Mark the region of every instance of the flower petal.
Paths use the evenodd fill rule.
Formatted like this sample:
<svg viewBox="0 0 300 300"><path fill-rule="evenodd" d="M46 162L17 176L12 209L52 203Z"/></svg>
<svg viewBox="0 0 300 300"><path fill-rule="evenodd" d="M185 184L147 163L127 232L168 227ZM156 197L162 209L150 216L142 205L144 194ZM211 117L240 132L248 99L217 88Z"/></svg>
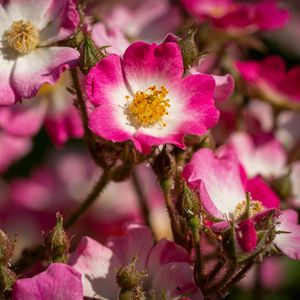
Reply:
<svg viewBox="0 0 300 300"><path fill-rule="evenodd" d="M71 254L69 264L80 273L82 274L83 290L83 294L85 297L107 299L116 299L118 295L119 289L116 282L116 275L115 270L121 267L120 261L113 252L112 250L102 245L89 237L83 237L81 241L77 247L76 251Z"/></svg>
<svg viewBox="0 0 300 300"><path fill-rule="evenodd" d="M25 98L29 98L33 97L44 83L54 84L58 79L61 73L67 68L75 66L78 62L79 52L71 48L63 47L51 47L49 48L39 48L26 55L18 57L16 63L12 76L12 86L17 94Z"/></svg>
<svg viewBox="0 0 300 300"><path fill-rule="evenodd" d="M180 79L183 73L183 63L180 48L176 43L164 43L159 45L153 44L148 44L144 42L135 42L128 47L124 55L123 65L125 77L129 85L133 92L143 91L156 84L164 85L169 82Z"/></svg>
<svg viewBox="0 0 300 300"><path fill-rule="evenodd" d="M31 278L20 279L13 285L12 300L37 300L44 299L59 300L63 299L68 300L83 300L81 278L80 274L71 267L67 265L59 263L55 263L49 266L47 270Z"/></svg>

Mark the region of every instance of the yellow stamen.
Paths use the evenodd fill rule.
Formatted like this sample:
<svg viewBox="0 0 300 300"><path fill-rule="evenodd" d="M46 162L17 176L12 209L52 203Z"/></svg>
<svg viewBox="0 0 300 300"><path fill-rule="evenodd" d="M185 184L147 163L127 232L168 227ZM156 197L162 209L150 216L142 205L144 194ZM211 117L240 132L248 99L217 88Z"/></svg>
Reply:
<svg viewBox="0 0 300 300"><path fill-rule="evenodd" d="M163 121L163 117L168 114L168 109L170 106L170 100L166 98L168 94L167 89L163 86L159 89L156 88L156 86L152 86L144 91L140 91L136 92L131 103L126 106L126 111L129 120L133 126L137 128L142 127L148 127L152 126L157 123L160 123L164 128L167 124ZM126 100L129 101L130 97L126 96Z"/></svg>
<svg viewBox="0 0 300 300"><path fill-rule="evenodd" d="M39 42L39 30L29 21L20 20L12 23L11 27L5 32L4 36L9 46L21 54L26 54L30 52L37 47L37 46Z"/></svg>
<svg viewBox="0 0 300 300"><path fill-rule="evenodd" d="M249 217L251 217L262 211L263 211L264 208L261 202L259 201L257 201L251 200L250 204L249 215L250 213ZM246 200L244 200L237 205L233 214L233 218L236 219L237 219L242 216L245 212L247 207L247 203Z"/></svg>

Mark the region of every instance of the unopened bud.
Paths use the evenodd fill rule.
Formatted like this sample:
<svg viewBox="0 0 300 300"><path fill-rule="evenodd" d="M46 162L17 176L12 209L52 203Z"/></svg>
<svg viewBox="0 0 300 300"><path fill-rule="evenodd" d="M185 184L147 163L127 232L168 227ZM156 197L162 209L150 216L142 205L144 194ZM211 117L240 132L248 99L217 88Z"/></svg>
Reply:
<svg viewBox="0 0 300 300"><path fill-rule="evenodd" d="M198 216L200 212L200 204L199 199L196 193L189 188L186 183L187 182L183 182L182 189L182 191L179 197L178 202L178 210L181 215L186 219L190 219L194 217L194 216Z"/></svg>
<svg viewBox="0 0 300 300"><path fill-rule="evenodd" d="M100 48L96 45L91 36L89 33L85 33L85 35L83 41L79 50L81 55L80 56L80 65L81 69L84 74L87 74L91 68L95 66L98 62L106 56L105 52L103 50L107 47L102 47Z"/></svg>
<svg viewBox="0 0 300 300"><path fill-rule="evenodd" d="M118 285L120 286L123 291L130 291L137 287L141 282L142 277L143 279L144 273L145 272L140 272L140 271L136 269L136 266L137 256L135 256L130 264L126 266L121 268L118 272L116 277Z"/></svg>
<svg viewBox="0 0 300 300"><path fill-rule="evenodd" d="M197 26L192 26L188 32L186 37L185 37L179 41L179 45L181 49L182 56L185 69L189 69L191 67L197 62L198 62L201 57L201 54L198 47L199 42L198 41L198 34L199 34Z"/></svg>
<svg viewBox="0 0 300 300"><path fill-rule="evenodd" d="M52 262L59 262L66 263L68 260L69 255L68 254L70 246L70 241L63 227L63 218L61 214L57 213L56 215L57 221L55 226L48 234L45 238L44 245L49 255Z"/></svg>
<svg viewBox="0 0 300 300"><path fill-rule="evenodd" d="M6 234L1 230L0 231L0 264L3 265L7 265L9 262L14 253L15 246L14 242L10 240Z"/></svg>

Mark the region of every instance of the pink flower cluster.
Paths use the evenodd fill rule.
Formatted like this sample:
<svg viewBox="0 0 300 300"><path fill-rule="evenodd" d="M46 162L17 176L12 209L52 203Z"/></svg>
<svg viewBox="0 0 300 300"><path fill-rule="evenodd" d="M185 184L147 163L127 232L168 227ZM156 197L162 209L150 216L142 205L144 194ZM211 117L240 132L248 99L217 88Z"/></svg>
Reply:
<svg viewBox="0 0 300 300"><path fill-rule="evenodd" d="M0 0L0 223L0 298L9 297L14 300L146 299L195 300L224 298L233 286L245 277L240 286L251 286L251 272L257 267L260 283L257 288L275 288L281 282L266 271L273 268L285 272L275 256L285 255L291 259L300 260L300 228L297 211L300 206L300 129L300 65L287 66L282 56L270 54L260 60L269 38L262 39L255 33L283 28L287 24L291 13L276 0L252 1L218 0L184 0L180 1L154 0L79 1L73 0ZM37 247L31 246L41 240L41 230L45 241ZM8 236L20 232L14 243ZM52 224L56 212L57 223Z"/></svg>

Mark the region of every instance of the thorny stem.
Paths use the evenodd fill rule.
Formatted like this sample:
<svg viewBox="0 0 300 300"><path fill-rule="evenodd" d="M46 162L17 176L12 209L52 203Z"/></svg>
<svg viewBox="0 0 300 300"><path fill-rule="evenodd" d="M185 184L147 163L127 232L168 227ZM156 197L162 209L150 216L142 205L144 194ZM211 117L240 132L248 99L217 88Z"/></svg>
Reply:
<svg viewBox="0 0 300 300"><path fill-rule="evenodd" d="M224 261L223 260L219 260L221 261L218 261L214 268L209 274L207 278L207 280L208 282L215 278L221 270L224 265Z"/></svg>
<svg viewBox="0 0 300 300"><path fill-rule="evenodd" d="M104 170L103 174L102 174L97 182L91 192L88 196L85 201L83 201L76 211L74 211L72 215L68 218L64 225L64 228L67 229L77 222L77 221L87 210L97 199L99 195L107 185L111 178L111 170Z"/></svg>
<svg viewBox="0 0 300 300"><path fill-rule="evenodd" d="M201 225L197 223L192 230L192 237L194 245L195 253L195 263L194 274L195 280L198 286L203 290L204 290L205 283L204 280L204 273L202 257L200 241L200 227Z"/></svg>
<svg viewBox="0 0 300 300"><path fill-rule="evenodd" d="M168 179L161 185L163 192L166 207L169 215L171 226L172 231L175 242L181 245L182 245L182 240L180 232L180 227L176 219L177 212L172 198L171 191L171 186L170 179Z"/></svg>
<svg viewBox="0 0 300 300"><path fill-rule="evenodd" d="M217 283L209 288L206 293L209 294L215 294L223 288L230 279L235 272L236 268L236 264L232 262L229 267L223 278Z"/></svg>
<svg viewBox="0 0 300 300"><path fill-rule="evenodd" d="M83 93L82 91L77 68L74 68L70 70L70 71L73 84L76 94L76 107L79 109L81 117L84 130L84 139L88 149L89 149L91 155L97 164L99 165L97 153L97 145L95 141L94 136L90 129L89 130L88 121L88 114L86 104Z"/></svg>
<svg viewBox="0 0 300 300"><path fill-rule="evenodd" d="M150 211L147 202L146 195L145 195L143 190L139 179L137 174L135 170L133 170L132 175L132 182L135 190L138 197L139 205L144 218L144 221L147 226L151 228L150 215Z"/></svg>

